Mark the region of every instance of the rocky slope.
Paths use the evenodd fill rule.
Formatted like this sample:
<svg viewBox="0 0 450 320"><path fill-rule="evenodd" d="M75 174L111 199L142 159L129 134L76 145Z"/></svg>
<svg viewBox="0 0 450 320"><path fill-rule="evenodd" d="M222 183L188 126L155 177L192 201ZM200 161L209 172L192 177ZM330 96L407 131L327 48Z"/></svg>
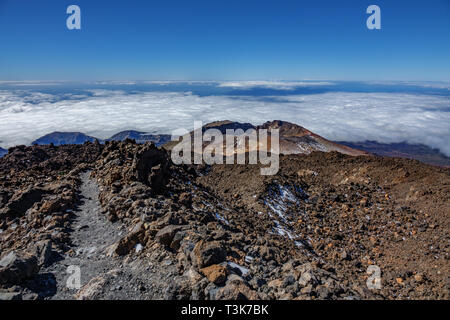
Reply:
<svg viewBox="0 0 450 320"><path fill-rule="evenodd" d="M284 121L275 120L277 121L267 122L257 128L268 129L279 129L280 139L280 153L285 154L308 154L315 151L329 152L334 151L344 154L356 156L368 154L366 152L337 143L326 139L298 125Z"/></svg>
<svg viewBox="0 0 450 320"><path fill-rule="evenodd" d="M373 156L348 156L336 152L281 155L279 172L273 176L259 176L259 165L172 165L168 152L149 144L138 144L131 140L79 145L18 147L0 160L0 299L49 299L53 298L106 299L448 299L450 184L450 170L425 165L413 160L384 158ZM73 289L66 287L68 265L80 266L82 287ZM371 264L381 269L381 289L369 289L366 283Z"/></svg>

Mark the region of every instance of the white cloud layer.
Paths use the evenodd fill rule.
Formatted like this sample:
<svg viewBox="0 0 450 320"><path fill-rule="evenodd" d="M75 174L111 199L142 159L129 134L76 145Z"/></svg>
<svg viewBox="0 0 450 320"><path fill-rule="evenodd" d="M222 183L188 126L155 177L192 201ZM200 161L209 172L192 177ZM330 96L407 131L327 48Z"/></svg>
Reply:
<svg viewBox="0 0 450 320"><path fill-rule="evenodd" d="M324 81L316 81L312 82L308 81L232 81L230 82L223 82L218 84L218 87L225 87L229 88L249 90L249 89L260 88L272 89L283 90L293 90L299 87L323 86L326 85L333 85L333 83Z"/></svg>
<svg viewBox="0 0 450 320"><path fill-rule="evenodd" d="M200 120L204 123L223 119L260 124L266 121L277 119L293 122L329 139L351 141L374 140L387 143L405 141L412 143L420 143L439 148L450 157L450 99L444 96L392 93L348 93L338 92L308 95L292 95L267 99L259 97L206 96L201 97L191 93L149 92L129 94L123 91L96 90L92 91L93 95L59 96L46 93L0 90L0 147L7 147L19 144L29 144L38 137L54 131L78 131L101 138L107 138L121 130L132 129L150 132L170 133L174 129L183 127L191 131L194 120Z"/></svg>

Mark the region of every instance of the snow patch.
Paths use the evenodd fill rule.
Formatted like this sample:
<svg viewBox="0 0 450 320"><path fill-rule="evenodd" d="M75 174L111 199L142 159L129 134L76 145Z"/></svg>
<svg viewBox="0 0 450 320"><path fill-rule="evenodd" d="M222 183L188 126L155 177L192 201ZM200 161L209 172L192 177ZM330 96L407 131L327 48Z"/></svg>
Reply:
<svg viewBox="0 0 450 320"><path fill-rule="evenodd" d="M230 268L234 269L238 269L240 272L242 276L246 276L249 273L249 269L239 265L233 262L228 262L228 264L230 267Z"/></svg>
<svg viewBox="0 0 450 320"><path fill-rule="evenodd" d="M216 213L215 214L216 219L226 224L226 225L230 225L229 224L228 220L221 216L220 214Z"/></svg>
<svg viewBox="0 0 450 320"><path fill-rule="evenodd" d="M300 236L291 231L291 225L294 223L290 220L295 220L298 212L297 207L303 199L305 202L308 196L301 187L276 184L272 184L268 190L268 194L263 203L270 209L268 213L271 218L275 217L271 213L271 212L277 215L279 219L274 220L275 226L272 230L272 233L277 234L294 241L297 246L303 245L300 241L296 241Z"/></svg>
<svg viewBox="0 0 450 320"><path fill-rule="evenodd" d="M142 244L138 243L139 244L136 244L135 248L135 252L138 253L141 251L142 251L143 247Z"/></svg>

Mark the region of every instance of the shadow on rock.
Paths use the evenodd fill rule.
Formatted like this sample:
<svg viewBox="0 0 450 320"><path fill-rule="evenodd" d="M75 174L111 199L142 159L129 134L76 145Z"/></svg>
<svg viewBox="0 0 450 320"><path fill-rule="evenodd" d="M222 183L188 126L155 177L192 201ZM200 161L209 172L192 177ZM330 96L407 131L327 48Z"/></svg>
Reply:
<svg viewBox="0 0 450 320"><path fill-rule="evenodd" d="M57 282L55 276L51 273L42 273L44 274L39 274L34 278L28 282L26 288L30 290L38 295L37 299L44 299L52 296L56 294L57 290Z"/></svg>

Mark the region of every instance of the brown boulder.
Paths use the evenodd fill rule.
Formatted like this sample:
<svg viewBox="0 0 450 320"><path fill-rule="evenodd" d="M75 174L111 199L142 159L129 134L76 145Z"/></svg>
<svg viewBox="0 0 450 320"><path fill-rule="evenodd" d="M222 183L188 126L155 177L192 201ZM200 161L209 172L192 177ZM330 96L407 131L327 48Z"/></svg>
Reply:
<svg viewBox="0 0 450 320"><path fill-rule="evenodd" d="M217 241L207 242L200 240L195 246L191 254L191 257L194 263L197 267L202 268L209 266L213 264L218 264L222 262L226 259L226 250L222 247L221 243Z"/></svg>
<svg viewBox="0 0 450 320"><path fill-rule="evenodd" d="M212 282L217 285L221 285L222 284L226 281L228 272L226 267L219 265L215 264L205 268L202 268L200 271L207 277L210 282Z"/></svg>
<svg viewBox="0 0 450 320"><path fill-rule="evenodd" d="M101 293L103 287L106 282L106 279L100 276L99 276L92 279L84 286L74 295L75 299L80 300L91 300L98 299L98 297Z"/></svg>
<svg viewBox="0 0 450 320"><path fill-rule="evenodd" d="M282 286L283 284L283 279L277 279L273 280L269 282L268 281L268 286L270 287L277 288Z"/></svg>

